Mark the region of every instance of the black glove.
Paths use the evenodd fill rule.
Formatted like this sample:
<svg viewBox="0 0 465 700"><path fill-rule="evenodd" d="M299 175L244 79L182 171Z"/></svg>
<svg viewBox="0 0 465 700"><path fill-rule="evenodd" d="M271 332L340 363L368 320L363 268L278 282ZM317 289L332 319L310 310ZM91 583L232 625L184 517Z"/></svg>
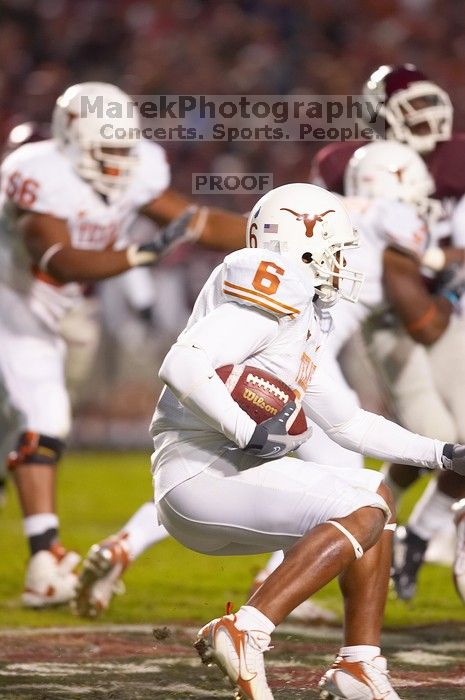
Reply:
<svg viewBox="0 0 465 700"><path fill-rule="evenodd" d="M441 458L443 469L452 471L465 477L465 445L448 443L444 446Z"/></svg>
<svg viewBox="0 0 465 700"><path fill-rule="evenodd" d="M131 266L146 266L154 264L161 256L165 254L174 247L187 240L188 236L189 225L197 209L196 207L189 207L182 215L173 220L165 227L160 232L156 239L148 243L142 244L135 244L128 247L127 252L128 260Z"/></svg>
<svg viewBox="0 0 465 700"><path fill-rule="evenodd" d="M290 402L280 411L274 416L257 425L250 441L244 450L257 456L267 459L274 459L279 458L285 455L289 452L295 450L308 440L312 431L310 426L305 432L299 435L289 435L287 431L295 412L300 410L300 404L299 406L294 402Z"/></svg>

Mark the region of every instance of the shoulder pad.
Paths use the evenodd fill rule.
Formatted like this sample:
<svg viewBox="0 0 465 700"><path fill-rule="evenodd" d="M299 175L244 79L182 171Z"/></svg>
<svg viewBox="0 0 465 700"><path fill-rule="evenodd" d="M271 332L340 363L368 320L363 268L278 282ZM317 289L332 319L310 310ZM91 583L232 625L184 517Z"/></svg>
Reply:
<svg viewBox="0 0 465 700"><path fill-rule="evenodd" d="M311 165L310 181L325 188L337 193L343 194L343 185L344 173L348 163L353 154L359 147L363 145L363 142L340 142L328 145L319 150L313 158Z"/></svg>
<svg viewBox="0 0 465 700"><path fill-rule="evenodd" d="M224 260L221 279L223 296L225 301L232 301L265 311L279 318L295 318L311 303L313 296L313 289L310 274L307 281L304 277L304 270L301 272L292 262L287 260L280 254L262 249L243 249L227 256Z"/></svg>
<svg viewBox="0 0 465 700"><path fill-rule="evenodd" d="M171 178L170 168L167 159L165 150L159 144L150 142L146 140L141 140L138 145L138 154L140 159L130 188L131 192L131 198L135 206L142 206L157 198L169 187Z"/></svg>
<svg viewBox="0 0 465 700"><path fill-rule="evenodd" d="M17 149L4 160L1 167L1 185L3 195L22 209L47 214L61 218L66 218L68 199L70 195L70 188L67 178L73 176L71 165L67 163L52 140L26 144Z"/></svg>

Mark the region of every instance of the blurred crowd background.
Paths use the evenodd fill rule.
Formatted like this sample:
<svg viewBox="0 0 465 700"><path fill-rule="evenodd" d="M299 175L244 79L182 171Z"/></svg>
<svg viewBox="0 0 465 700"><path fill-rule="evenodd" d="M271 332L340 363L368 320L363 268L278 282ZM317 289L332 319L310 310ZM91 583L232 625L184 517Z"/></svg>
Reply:
<svg viewBox="0 0 465 700"><path fill-rule="evenodd" d="M278 94L294 92L298 94L359 94L364 80L379 64L410 62L417 64L453 96L458 126L465 126L465 14L462 0L326 0L322 2L300 0L0 0L0 128L3 139L13 124L30 119L48 122L55 99L65 86L88 79L114 82L131 94ZM176 186L191 191L190 173L213 169L226 154L237 160L238 171L275 173L275 184L306 177L313 144L274 144L260 143L227 145L223 143L185 144L168 144ZM228 201L229 206L241 209L241 201Z"/></svg>
<svg viewBox="0 0 465 700"><path fill-rule="evenodd" d="M57 96L70 84L92 79L115 83L133 95L176 94L360 94L362 84L375 67L383 63L413 62L450 93L455 109L455 127L465 128L465 14L462 0L292 0L0 0L0 141L4 143L12 127L27 120L48 123ZM70 380L74 382L78 417L75 441L144 442L148 417L153 409L156 364L188 314L193 298L219 256L187 249L179 251L155 271L153 281L154 313L132 313L131 299L118 282L103 286L89 298L85 315L69 327L70 347L85 359L70 359ZM308 179L310 158L321 143L214 143L174 142L165 144L173 170L173 186L190 196L192 172L273 172L274 184ZM245 195L216 196L211 202L244 213L252 203ZM97 353L97 363L84 356L84 346ZM81 361L89 367L74 371Z"/></svg>

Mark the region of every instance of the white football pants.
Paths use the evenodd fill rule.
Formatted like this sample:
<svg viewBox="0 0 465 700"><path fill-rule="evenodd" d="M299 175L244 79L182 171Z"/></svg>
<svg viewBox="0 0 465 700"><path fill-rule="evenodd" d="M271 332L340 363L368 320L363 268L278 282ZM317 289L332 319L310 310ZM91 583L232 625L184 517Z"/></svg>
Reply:
<svg viewBox="0 0 465 700"><path fill-rule="evenodd" d="M287 550L300 538L316 526L332 518L342 518L363 507L375 507L389 513L386 503L376 492L382 480L382 474L367 469L343 470L288 457L266 462L242 471L235 466L236 451L232 451L219 458L202 472L174 487L157 503L159 518L170 534L187 547L196 551L213 555L238 555L271 552L278 549Z"/></svg>

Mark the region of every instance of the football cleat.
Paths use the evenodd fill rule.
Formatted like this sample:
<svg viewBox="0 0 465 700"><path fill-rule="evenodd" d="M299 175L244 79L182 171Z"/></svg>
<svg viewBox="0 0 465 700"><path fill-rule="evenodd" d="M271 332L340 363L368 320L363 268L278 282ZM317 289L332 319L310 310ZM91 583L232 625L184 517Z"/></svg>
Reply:
<svg viewBox="0 0 465 700"><path fill-rule="evenodd" d="M452 511L454 515L454 520L456 527L457 537L455 555L453 566L453 577L455 586L458 594L465 604L465 498L459 501L452 506Z"/></svg>
<svg viewBox="0 0 465 700"><path fill-rule="evenodd" d="M393 569L392 578L397 596L403 600L411 600L415 595L416 591L417 579L420 568L424 560L428 542L412 532L408 527L397 527L393 540Z"/></svg>
<svg viewBox="0 0 465 700"><path fill-rule="evenodd" d="M124 593L124 585L120 577L129 564L129 555L126 535L119 535L92 546L83 562L83 567L77 583L75 596L72 602L72 609L76 614L87 617L95 617L107 610L114 595Z"/></svg>
<svg viewBox="0 0 465 700"><path fill-rule="evenodd" d="M335 662L322 678L319 683L320 695L320 700L400 700L399 696L391 685L387 668L387 663L385 657L379 656L369 661L361 661L349 662L338 656Z"/></svg>
<svg viewBox="0 0 465 700"><path fill-rule="evenodd" d="M66 550L60 543L55 543L47 550L41 550L32 556L29 561L26 573L25 587L22 597L22 602L25 607L36 608L42 608L67 603L74 597L77 580L76 568L81 558L76 552Z"/></svg>
<svg viewBox="0 0 465 700"><path fill-rule="evenodd" d="M267 682L263 657L263 653L269 649L270 636L263 632L255 630L242 631L235 626L236 616L231 613L210 622L199 630L196 641L194 645L204 664L209 665L216 664L225 676L229 678L235 689L234 700L273 700L273 696Z"/></svg>

